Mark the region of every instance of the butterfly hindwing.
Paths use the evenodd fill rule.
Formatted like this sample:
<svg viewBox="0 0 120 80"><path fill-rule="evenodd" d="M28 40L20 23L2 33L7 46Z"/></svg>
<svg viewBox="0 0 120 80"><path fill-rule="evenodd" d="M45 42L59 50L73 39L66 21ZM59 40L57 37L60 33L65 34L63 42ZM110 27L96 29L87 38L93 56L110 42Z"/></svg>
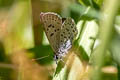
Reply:
<svg viewBox="0 0 120 80"><path fill-rule="evenodd" d="M48 38L49 42L51 45L51 46L55 53L57 53L57 52L59 48L60 33L60 32L62 24L62 20L60 16L54 13L49 12L47 13L41 13L40 16L41 21L44 25L45 32Z"/></svg>
<svg viewBox="0 0 120 80"><path fill-rule="evenodd" d="M66 20L64 17L62 27L60 34L60 49L61 51L66 53L72 46L73 39L74 39L77 34L77 31L76 26L74 20L70 18L66 18Z"/></svg>

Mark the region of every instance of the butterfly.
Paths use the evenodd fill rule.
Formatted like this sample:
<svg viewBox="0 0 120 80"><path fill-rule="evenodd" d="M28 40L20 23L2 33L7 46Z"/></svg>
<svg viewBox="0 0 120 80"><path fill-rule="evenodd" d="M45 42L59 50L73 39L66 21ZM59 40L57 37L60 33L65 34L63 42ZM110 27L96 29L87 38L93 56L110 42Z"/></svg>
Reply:
<svg viewBox="0 0 120 80"><path fill-rule="evenodd" d="M67 52L68 54L68 51L72 46L73 41L78 32L74 21L72 18L63 18L59 15L56 13L51 12L47 12L45 13L41 12L40 15L40 22L43 24L44 28L46 34L50 44L55 54L54 53L54 58L56 62L58 59L62 59L63 55L64 57Z"/></svg>

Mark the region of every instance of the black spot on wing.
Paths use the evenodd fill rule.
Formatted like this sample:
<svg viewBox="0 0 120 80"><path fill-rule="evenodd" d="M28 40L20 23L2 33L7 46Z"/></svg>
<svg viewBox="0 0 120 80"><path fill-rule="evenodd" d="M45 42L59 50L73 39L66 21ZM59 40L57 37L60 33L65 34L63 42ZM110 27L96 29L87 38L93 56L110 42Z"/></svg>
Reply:
<svg viewBox="0 0 120 80"><path fill-rule="evenodd" d="M62 24L66 19L67 18L62 18Z"/></svg>
<svg viewBox="0 0 120 80"><path fill-rule="evenodd" d="M63 34L60 35L63 36Z"/></svg>
<svg viewBox="0 0 120 80"><path fill-rule="evenodd" d="M51 27L53 25L51 24L47 27Z"/></svg>
<svg viewBox="0 0 120 80"><path fill-rule="evenodd" d="M45 24L47 21L44 21Z"/></svg>
<svg viewBox="0 0 120 80"><path fill-rule="evenodd" d="M56 30L59 31L59 29Z"/></svg>
<svg viewBox="0 0 120 80"><path fill-rule="evenodd" d="M75 30L72 31L75 32Z"/></svg>
<svg viewBox="0 0 120 80"><path fill-rule="evenodd" d="M69 22L66 24L71 25L71 23Z"/></svg>
<svg viewBox="0 0 120 80"><path fill-rule="evenodd" d="M62 33L65 34L65 32Z"/></svg>
<svg viewBox="0 0 120 80"><path fill-rule="evenodd" d="M70 32L67 33L70 35Z"/></svg>
<svg viewBox="0 0 120 80"><path fill-rule="evenodd" d="M68 27L67 29L66 27L66 31L69 31Z"/></svg>
<svg viewBox="0 0 120 80"><path fill-rule="evenodd" d="M50 36L51 37L55 34L53 33L51 33Z"/></svg>
<svg viewBox="0 0 120 80"><path fill-rule="evenodd" d="M54 20L54 18L51 19Z"/></svg>
<svg viewBox="0 0 120 80"><path fill-rule="evenodd" d="M56 28L54 31L56 32Z"/></svg>
<svg viewBox="0 0 120 80"><path fill-rule="evenodd" d="M68 38L70 39L72 37L69 36Z"/></svg>
<svg viewBox="0 0 120 80"><path fill-rule="evenodd" d="M54 26L51 27L54 28Z"/></svg>
<svg viewBox="0 0 120 80"><path fill-rule="evenodd" d="M67 38L65 35L64 38Z"/></svg>
<svg viewBox="0 0 120 80"><path fill-rule="evenodd" d="M57 22L57 24L60 24L60 22Z"/></svg>
<svg viewBox="0 0 120 80"><path fill-rule="evenodd" d="M70 27L73 28L73 26Z"/></svg>
<svg viewBox="0 0 120 80"><path fill-rule="evenodd" d="M72 24L73 27L75 24Z"/></svg>

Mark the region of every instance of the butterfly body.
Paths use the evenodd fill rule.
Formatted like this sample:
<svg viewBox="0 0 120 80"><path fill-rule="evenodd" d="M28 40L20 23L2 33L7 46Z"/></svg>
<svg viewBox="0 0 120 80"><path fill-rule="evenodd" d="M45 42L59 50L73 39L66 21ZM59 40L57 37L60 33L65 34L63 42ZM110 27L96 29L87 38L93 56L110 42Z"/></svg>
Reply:
<svg viewBox="0 0 120 80"><path fill-rule="evenodd" d="M70 18L63 18L58 15L58 14L52 12L42 13L44 12L40 13L40 20L42 24L43 22L44 29L50 44L52 48L55 53L54 58L56 60L61 59L67 52L68 54L68 50L72 47L73 38L74 39L77 34L77 31L74 20Z"/></svg>

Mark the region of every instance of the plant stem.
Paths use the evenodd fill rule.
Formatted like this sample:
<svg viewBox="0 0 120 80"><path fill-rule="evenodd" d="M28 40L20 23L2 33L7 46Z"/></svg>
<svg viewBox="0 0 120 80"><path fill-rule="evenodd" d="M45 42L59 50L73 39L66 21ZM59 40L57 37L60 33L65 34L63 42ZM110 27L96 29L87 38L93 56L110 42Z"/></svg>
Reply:
<svg viewBox="0 0 120 80"><path fill-rule="evenodd" d="M108 1L110 0L105 0L103 8L102 13L100 24L100 34L99 38L100 40L100 44L96 51L93 53L95 55L94 60L94 67L95 67L93 72L92 79L93 80L102 80L101 71L101 69L104 64L104 58L105 60L104 56L106 51L109 46L110 41L111 41L113 30L114 22L118 7L119 3L119 0L114 0Z"/></svg>

